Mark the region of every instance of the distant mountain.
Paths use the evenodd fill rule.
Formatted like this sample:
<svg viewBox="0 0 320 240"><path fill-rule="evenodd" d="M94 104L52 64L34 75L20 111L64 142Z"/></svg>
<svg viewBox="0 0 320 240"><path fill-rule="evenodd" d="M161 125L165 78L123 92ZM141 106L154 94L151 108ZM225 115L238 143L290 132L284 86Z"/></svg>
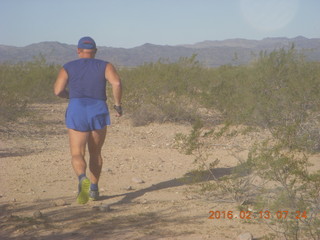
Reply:
<svg viewBox="0 0 320 240"><path fill-rule="evenodd" d="M180 57L190 57L195 53L197 56L197 60L201 62L204 66L213 67L230 64L235 65L246 64L253 60L258 55L260 51L271 51L281 48L289 48L293 43L297 50L301 51L306 56L307 60L314 61L320 61L320 38L310 39L300 36L293 38L266 38L262 40L231 39L220 41L205 41L193 44L172 46L165 45L156 45L148 43L141 46L127 49L125 48L116 48L100 46L96 57L113 63L118 66L136 66L151 62L155 62L160 59L167 60L171 62L177 61ZM33 60L34 56L39 56L40 54L45 57L48 63L62 64L69 61L77 58L76 49L76 45L70 45L57 42L42 42L23 47L19 47L0 45L0 63L6 62L15 63L23 61L29 61Z"/></svg>

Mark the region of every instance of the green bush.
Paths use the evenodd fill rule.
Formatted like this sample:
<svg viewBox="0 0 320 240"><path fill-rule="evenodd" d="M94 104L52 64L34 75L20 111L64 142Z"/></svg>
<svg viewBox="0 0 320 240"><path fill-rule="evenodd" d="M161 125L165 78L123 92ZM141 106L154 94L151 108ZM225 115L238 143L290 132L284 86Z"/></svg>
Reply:
<svg viewBox="0 0 320 240"><path fill-rule="evenodd" d="M273 213L280 211L286 211L290 213L287 218L274 218L267 221L277 229L277 232L282 235L287 239L292 239L296 240L301 239L320 239L320 234L319 230L320 225L319 216L319 209L320 201L319 197L320 191L320 172L312 172L308 171L309 163L308 155L306 153L291 150L281 142L276 140L266 141L252 148L248 159L253 173L263 179L264 185L260 187L255 200L255 205L257 209L267 209Z"/></svg>
<svg viewBox="0 0 320 240"><path fill-rule="evenodd" d="M297 53L295 49L292 48L288 50L282 49L272 52L269 54L261 52L260 57L249 66L232 67L228 66L221 67L212 72L211 80L203 97L208 107L216 106L224 114L226 119L232 122L237 123L253 124L265 127L271 127L275 125L289 124L298 119L304 119L308 110L314 110L318 109L319 103L319 87L320 81L319 77L320 71L319 65L305 61L301 55Z"/></svg>
<svg viewBox="0 0 320 240"><path fill-rule="evenodd" d="M143 125L152 122L174 121L178 122L185 121L191 121L195 119L195 109L193 104L197 104L195 97L199 78L203 70L193 55L191 58L181 58L177 63L170 63L160 60L156 63L149 63L133 69L121 69L120 74L124 87L124 102L127 110L131 115L135 125Z"/></svg>
<svg viewBox="0 0 320 240"><path fill-rule="evenodd" d="M26 115L28 111L27 106L31 103L38 103L52 101L54 97L52 88L58 71L58 66L54 65L47 65L43 57L41 56L34 58L35 61L16 64L15 65L7 63L0 65L0 124L9 121L13 121L19 117Z"/></svg>
<svg viewBox="0 0 320 240"><path fill-rule="evenodd" d="M201 89L202 103L209 107L215 106L224 114L224 119L228 124L219 131L214 128L204 130L203 126L196 123L189 135L177 135L177 139L185 153L194 155L195 159L202 159L200 166L207 166L207 170L211 173L208 162L207 147L216 137L227 136L227 127L233 124L243 124L249 126L259 126L269 130L271 134L268 139L256 143L250 150L246 161L240 161L238 165L234 167L230 175L220 178L206 184L203 190L207 192L207 196L223 197L227 200L232 199L240 204L239 208L244 208L243 202L251 203L256 211L268 211L274 214L279 211L287 211L291 214L286 218L268 218L263 221L275 230L276 235L280 235L287 239L320 239L320 223L319 219L320 193L320 171L311 173L309 157L312 152L318 149L319 131L318 126L320 69L319 64L307 62L292 48L288 50L280 49L269 54L261 53L259 58L249 66L232 67L226 66L213 70L215 74L211 76L211 85L206 89ZM258 184L252 184L254 179L259 179Z"/></svg>
<svg viewBox="0 0 320 240"><path fill-rule="evenodd" d="M124 84L124 102L128 111L136 122L140 121L146 123L153 121L194 121L198 116L197 108L204 107L210 110L217 110L222 113L225 121L230 123L260 126L268 128L281 125L297 125L301 126L296 133L303 139L305 134L314 135L315 132L306 131L306 126L311 126L305 122L311 112L319 111L320 68L319 64L308 62L293 48L287 50L282 49L269 53L261 52L257 60L246 66L223 66L213 69L204 68L196 60L196 55L189 58L181 58L177 63L169 63L160 59L157 63L148 63L140 67L121 69L120 74ZM149 121L142 120L144 108L157 111L157 115L146 111L145 116Z"/></svg>

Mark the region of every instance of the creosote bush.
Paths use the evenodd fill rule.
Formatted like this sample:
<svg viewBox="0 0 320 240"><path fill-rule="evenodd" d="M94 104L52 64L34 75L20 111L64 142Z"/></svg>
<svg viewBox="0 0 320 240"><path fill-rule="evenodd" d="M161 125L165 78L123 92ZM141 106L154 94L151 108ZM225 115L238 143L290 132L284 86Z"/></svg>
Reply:
<svg viewBox="0 0 320 240"><path fill-rule="evenodd" d="M303 58L292 48L288 50L282 49L269 54L261 53L260 58L250 66L228 67L228 71L217 69L219 81L212 85L211 89L204 93L204 103L209 105L215 104L224 115L227 124L223 131L216 131L215 126L211 129L203 128L199 123L195 123L189 135L178 134L176 140L182 150L188 154L193 154L196 159L202 156L201 166L210 166L202 162L209 162L207 146L218 137L226 136L228 127L240 123L249 126L259 127L270 132L270 136L266 139L257 141L249 150L248 158L235 166L229 175L217 179L213 176L214 181L208 182L203 189L213 201L221 201L221 196L226 200L232 200L239 203L239 208L244 209L244 202L251 203L254 212L267 211L281 217L268 217L262 220L274 231L276 236L297 240L302 239L320 239L320 171L311 171L309 157L318 149L319 129L318 117L319 113L319 64L305 62ZM207 167L207 171L213 175L213 170ZM227 99L222 101L223 96Z"/></svg>
<svg viewBox="0 0 320 240"><path fill-rule="evenodd" d="M127 110L131 115L134 125L144 125L153 122L164 122L168 121L175 122L190 122L196 119L196 109L198 105L196 90L198 90L199 81L203 76L203 69L194 57L188 58L181 58L177 63L169 63L163 60L153 63L148 63L132 69L121 69L120 72L124 87L124 101Z"/></svg>
<svg viewBox="0 0 320 240"><path fill-rule="evenodd" d="M58 66L54 65L47 65L43 56L34 57L34 61L16 64L10 64L8 63L0 64L0 124L3 124L8 121L14 121L19 117L26 116L28 113L27 105L31 103L37 103L53 101L54 97L52 88L58 71Z"/></svg>

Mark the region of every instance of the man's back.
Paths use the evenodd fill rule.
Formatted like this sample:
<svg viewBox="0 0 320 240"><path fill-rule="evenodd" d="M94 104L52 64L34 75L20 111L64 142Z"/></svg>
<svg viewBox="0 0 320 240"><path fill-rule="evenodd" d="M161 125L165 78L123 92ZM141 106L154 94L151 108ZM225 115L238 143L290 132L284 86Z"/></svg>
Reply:
<svg viewBox="0 0 320 240"><path fill-rule="evenodd" d="M82 58L69 62L62 67L67 71L68 77L69 98L91 98L103 100L107 100L106 91L106 83L105 72L108 62L102 60L91 58Z"/></svg>

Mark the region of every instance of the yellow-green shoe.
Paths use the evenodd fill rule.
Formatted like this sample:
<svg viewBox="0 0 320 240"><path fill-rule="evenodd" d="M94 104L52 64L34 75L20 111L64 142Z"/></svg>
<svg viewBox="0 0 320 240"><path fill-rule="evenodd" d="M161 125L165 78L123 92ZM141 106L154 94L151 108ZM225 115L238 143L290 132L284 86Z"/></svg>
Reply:
<svg viewBox="0 0 320 240"><path fill-rule="evenodd" d="M88 202L89 200L89 194L90 182L88 178L84 177L80 180L78 187L78 191L77 202L80 204L84 204Z"/></svg>

